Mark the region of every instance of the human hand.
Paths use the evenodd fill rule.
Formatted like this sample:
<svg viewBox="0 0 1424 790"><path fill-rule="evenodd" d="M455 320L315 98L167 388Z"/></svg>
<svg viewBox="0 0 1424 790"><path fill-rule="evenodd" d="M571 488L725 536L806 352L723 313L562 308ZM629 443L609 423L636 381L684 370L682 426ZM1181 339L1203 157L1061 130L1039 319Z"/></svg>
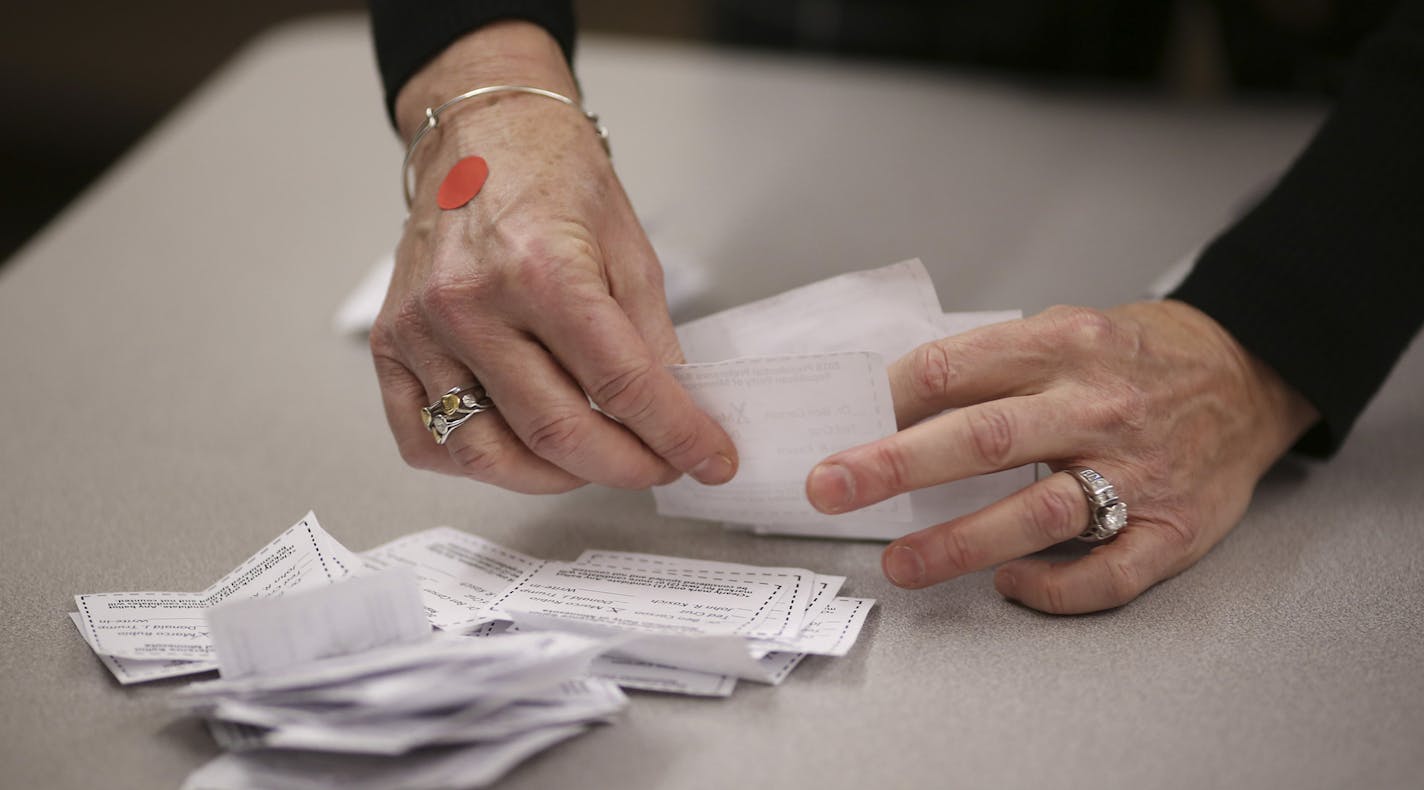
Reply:
<svg viewBox="0 0 1424 790"><path fill-rule="evenodd" d="M1319 416L1311 405L1205 314L1182 302L1132 303L1105 311L1059 307L1024 320L994 325L926 344L897 361L889 371L900 431L887 438L831 455L808 475L807 498L823 513L846 513L903 492L1034 462L1046 462L1055 472L1070 466L1089 466L1111 481L1128 510L1128 523L1114 539L1073 560L1058 563L1026 556L1077 536L1089 522L1088 502L1078 483L1067 474L1054 474L986 508L895 540L881 556L884 574L898 586L917 589L999 564L993 583L1002 595L1048 613L1083 613L1124 605L1151 586L1190 567L1238 523L1261 476Z"/></svg>
<svg viewBox="0 0 1424 790"><path fill-rule="evenodd" d="M545 97L501 93L449 111L416 151L414 202L396 253L395 275L370 339L387 418L403 458L412 465L531 493L561 492L589 482L641 489L688 473L705 484L723 483L734 475L737 455L728 435L696 406L664 367L683 360L665 302L661 269L594 130L580 112ZM504 22L485 27L458 41L408 82L397 99L396 114L407 141L424 120L424 109L481 85L522 83L577 97L576 85L554 40L527 22ZM498 408L471 418L439 447L420 421L420 409L476 377ZM491 171L481 192L463 208L444 212L434 203L438 186L455 162L473 154L487 159Z"/></svg>

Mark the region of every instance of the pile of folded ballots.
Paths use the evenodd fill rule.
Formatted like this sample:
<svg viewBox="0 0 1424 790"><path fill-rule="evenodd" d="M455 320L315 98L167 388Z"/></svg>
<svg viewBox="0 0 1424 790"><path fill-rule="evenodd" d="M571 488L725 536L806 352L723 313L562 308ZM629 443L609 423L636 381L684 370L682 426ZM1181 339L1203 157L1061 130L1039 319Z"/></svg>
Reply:
<svg viewBox="0 0 1424 790"><path fill-rule="evenodd" d="M474 787L488 785L526 758L614 716L628 704L622 688L727 697L740 679L778 685L807 654L843 656L855 642L874 600L838 596L845 579L799 568L763 567L624 552L588 550L571 563L538 559L453 528L438 528L409 535L360 555L345 549L310 514L201 593L103 593L78 596L72 617L83 638L122 684L219 670L222 677L182 687L171 697L176 708L204 719L224 753L189 776L187 788Z"/></svg>

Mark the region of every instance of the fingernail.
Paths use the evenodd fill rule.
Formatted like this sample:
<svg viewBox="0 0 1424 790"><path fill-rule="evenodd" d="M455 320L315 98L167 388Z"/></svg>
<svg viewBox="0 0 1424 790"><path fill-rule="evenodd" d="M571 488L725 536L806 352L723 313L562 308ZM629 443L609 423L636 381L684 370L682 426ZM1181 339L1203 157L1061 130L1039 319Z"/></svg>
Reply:
<svg viewBox="0 0 1424 790"><path fill-rule="evenodd" d="M689 470L689 474L701 483L709 485L717 485L727 482L733 477L734 467L731 460L725 455L718 453L704 459Z"/></svg>
<svg viewBox="0 0 1424 790"><path fill-rule="evenodd" d="M836 513L847 509L853 501L855 492L855 483L853 477L844 466L834 463L823 463L815 467L807 478L807 497L815 508L826 513Z"/></svg>
<svg viewBox="0 0 1424 790"><path fill-rule="evenodd" d="M924 565L918 553L908 546L901 545L890 548L885 554L883 560L883 569L887 577L896 585L902 587L918 587L924 578Z"/></svg>

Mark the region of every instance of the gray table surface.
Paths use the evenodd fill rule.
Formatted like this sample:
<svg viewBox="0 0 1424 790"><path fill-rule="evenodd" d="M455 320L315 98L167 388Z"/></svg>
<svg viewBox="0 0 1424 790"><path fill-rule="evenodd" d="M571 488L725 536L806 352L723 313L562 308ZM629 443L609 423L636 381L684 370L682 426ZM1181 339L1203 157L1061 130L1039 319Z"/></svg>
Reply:
<svg viewBox="0 0 1424 790"><path fill-rule="evenodd" d="M984 572L921 592L897 591L879 577L876 544L752 537L656 516L649 495L596 489L536 499L404 469L388 437L364 344L329 330L335 305L401 228L397 145L384 121L364 24L341 17L286 28L255 43L0 271L0 623L0 786L170 788L216 750L200 727L165 710L166 684L119 688L65 619L77 592L203 588L313 507L331 532L356 551L417 529L448 523L541 556L569 559L588 546L812 568L850 576L848 593L880 599L860 642L846 659L810 658L779 688L746 683L723 702L639 694L623 719L533 760L508 777L507 787L1357 787L1420 786L1424 763L1424 354L1416 343L1333 462L1286 461L1268 476L1243 524L1192 570L1118 611L1075 619L1043 616L999 599ZM617 165L652 230L718 273L689 316L837 273L922 256L948 310L1128 301L1172 260L1210 236L1245 198L1289 162L1320 117L1319 108L1294 106L1189 107L1135 97L1045 91L961 76L590 38L580 53L589 102L612 124Z"/></svg>

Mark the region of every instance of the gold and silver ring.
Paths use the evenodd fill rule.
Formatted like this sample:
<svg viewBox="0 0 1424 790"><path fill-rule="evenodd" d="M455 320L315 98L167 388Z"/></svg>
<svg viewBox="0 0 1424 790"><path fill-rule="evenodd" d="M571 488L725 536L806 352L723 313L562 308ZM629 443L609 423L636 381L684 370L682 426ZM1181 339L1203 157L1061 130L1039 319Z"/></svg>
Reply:
<svg viewBox="0 0 1424 790"><path fill-rule="evenodd" d="M450 434L457 428L472 417L480 413L494 409L494 405L481 384L477 381L469 386L451 388L434 403L421 409L421 418L424 425L431 433L438 445L445 444Z"/></svg>

